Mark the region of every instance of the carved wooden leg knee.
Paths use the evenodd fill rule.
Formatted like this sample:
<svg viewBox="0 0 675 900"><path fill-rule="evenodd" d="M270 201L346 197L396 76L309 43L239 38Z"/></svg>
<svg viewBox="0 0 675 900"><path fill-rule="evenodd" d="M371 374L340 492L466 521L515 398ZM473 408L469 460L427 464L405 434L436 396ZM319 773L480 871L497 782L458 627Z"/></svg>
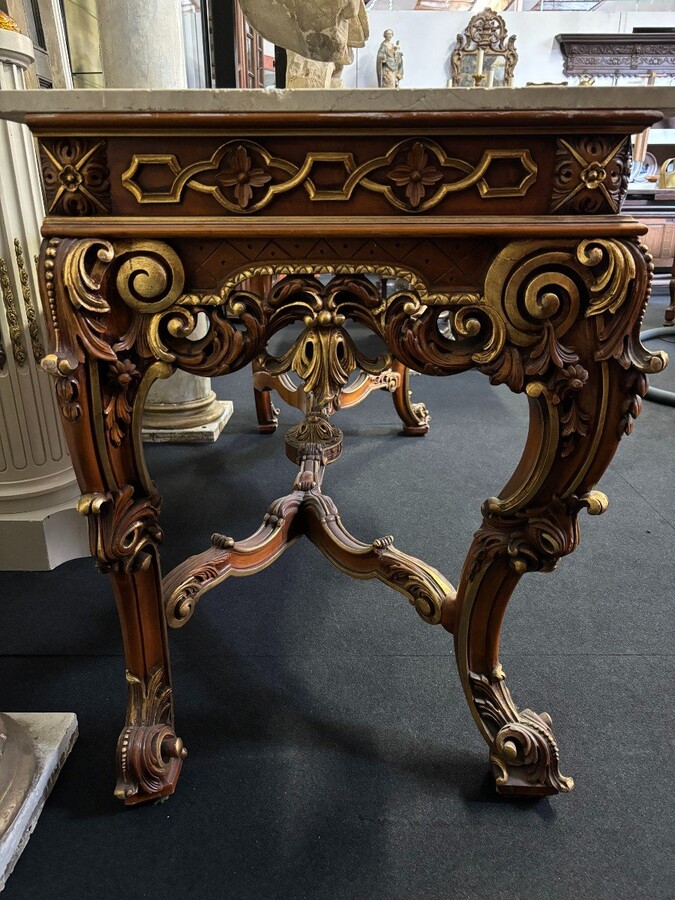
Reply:
<svg viewBox="0 0 675 900"><path fill-rule="evenodd" d="M118 779L115 794L128 805L155 799L173 793L186 752L174 729L170 665L162 600L158 545L163 537L158 523L160 499L146 472L142 451L141 418L145 397L152 381L171 372L166 364L142 359L120 329L124 319L103 324L101 316L109 307L102 293L103 276L112 258L112 246L100 241L52 240L43 245L41 264L42 288L50 308L51 339L56 351L45 358L42 366L54 376L66 436L82 495L77 509L88 518L91 552L99 569L110 576L119 614L125 654L128 699L126 722L119 739L117 754ZM142 265L146 271L153 261L143 257ZM162 246L151 244L153 253Z"/></svg>

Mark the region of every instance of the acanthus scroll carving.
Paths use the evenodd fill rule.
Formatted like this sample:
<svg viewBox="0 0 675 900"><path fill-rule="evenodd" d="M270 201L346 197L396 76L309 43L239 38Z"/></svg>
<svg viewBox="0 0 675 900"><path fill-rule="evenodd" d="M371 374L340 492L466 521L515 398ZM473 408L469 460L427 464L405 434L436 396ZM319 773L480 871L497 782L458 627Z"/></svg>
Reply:
<svg viewBox="0 0 675 900"><path fill-rule="evenodd" d="M122 572L129 573L142 569L147 569L152 560L152 551L162 540L162 531L158 524L159 497L143 497L136 499L134 489L131 485L125 485L115 492L84 494L78 502L78 511L89 520L90 552L101 572Z"/></svg>
<svg viewBox="0 0 675 900"><path fill-rule="evenodd" d="M120 736L117 749L119 777L115 791L116 796L128 802L133 802L133 798L160 794L170 772L178 760L185 758L187 752L181 740L174 734L172 722L172 691L162 666L157 666L143 679L128 671L126 675L129 697L127 723Z"/></svg>
<svg viewBox="0 0 675 900"><path fill-rule="evenodd" d="M45 250L43 264L43 282L48 304L54 338L54 351L42 359L42 368L55 377L57 396L63 416L70 424L79 421L81 411L77 373L80 366L87 360L103 363L102 386L102 411L105 431L113 447L119 447L129 431L133 401L142 376L152 358L146 339L152 313L160 312L177 301L183 290L184 280L182 264L170 246L156 241L110 243L99 240L62 241L52 238ZM112 287L129 309L127 316L110 315L111 307L105 295Z"/></svg>
<svg viewBox="0 0 675 900"><path fill-rule="evenodd" d="M498 665L490 676L469 672L469 678L476 708L484 725L490 733L492 741L490 759L494 770L498 788L504 792L514 788L520 792L529 786L538 794L571 791L574 785L573 779L562 775L559 768L559 753L557 744L551 728L551 717L545 712L538 714L528 709L518 710L505 683L503 669Z"/></svg>
<svg viewBox="0 0 675 900"><path fill-rule="evenodd" d="M106 431L113 446L118 447L122 444L131 423L134 398L141 379L141 373L133 362L129 359L118 360L108 365L103 410Z"/></svg>
<svg viewBox="0 0 675 900"><path fill-rule="evenodd" d="M86 356L105 363L105 422L110 442L118 446L128 431L133 398L145 368L153 359L203 375L231 372L262 354L267 337L294 321L305 318L308 331L291 356L275 364L283 370L302 364L304 350L330 333L335 341L334 375L346 374L355 351L341 323L346 317L362 323L384 339L404 364L429 374L449 374L479 367L495 383L506 383L514 392L545 393L558 412L565 456L588 434L588 411L582 401L589 374L568 332L585 318L597 322L598 338L597 361L615 358L626 370L644 373L659 371L666 362L663 354L649 354L627 325L649 286L635 287L636 279L644 278L643 265L638 273L635 262L643 251L630 241L597 238L574 242L518 241L510 244L495 257L485 279L485 296L463 292L432 297L417 285L385 299L364 276L338 274L325 289L316 278L289 273L265 299L233 285L217 306L212 295L184 294L185 277L180 259L170 245L160 242L51 241L46 250L43 273L53 322L59 305L55 353L45 358L42 366L57 377L62 411L71 422L78 418L78 397L73 375ZM128 316L111 318L106 293L112 287L130 310ZM628 416L638 412L645 381L637 378ZM190 340L200 313L207 316L209 328L203 339ZM386 367L385 358L361 362L361 367L375 375ZM444 310L450 313L451 335L442 335L437 319ZM310 366L315 391L326 376L317 367L316 353ZM59 286L53 280L58 253L62 275Z"/></svg>
<svg viewBox="0 0 675 900"><path fill-rule="evenodd" d="M356 369L375 375L380 375L391 366L391 356L387 353L371 360L360 352L343 326L348 316L358 320L377 333L382 331L380 321L386 303L380 293L368 281L346 276L335 278L325 288L318 279L297 276L284 279L275 286L266 300L268 315L267 329L270 334L301 317L307 327L284 355L278 358L266 354L262 366L270 375L279 375L292 370L303 380L303 389L318 407L336 409L340 392Z"/></svg>
<svg viewBox="0 0 675 900"><path fill-rule="evenodd" d="M493 384L506 384L515 392L526 392L533 397L545 395L560 422L561 456L568 456L588 434L591 412L585 405L585 388L589 380L588 364L613 359L627 371L627 384L636 390L626 407L627 422L639 412L647 374L660 371L667 363L663 353L649 353L640 342L639 327L633 325L648 297L651 259L642 246L630 241L600 238L577 241L520 241L511 243L495 257L485 277L485 296L450 297L450 337L441 333L438 323L443 307L423 305L414 293L404 291L390 299L384 318L387 342L407 366L429 374L449 374L474 367L486 373ZM576 334L587 322L596 328L597 346L593 360L581 360Z"/></svg>
<svg viewBox="0 0 675 900"><path fill-rule="evenodd" d="M581 497L574 495L563 497L554 496L550 501L537 507L525 507L511 514L504 514L500 508L500 501L496 498L489 498L483 506L484 523L476 534L474 543L467 558L467 572L469 580L475 579L483 567L499 556L507 557L510 568L519 575L529 571L553 571L561 557L572 553L579 543L578 512L585 507L591 515L601 515L608 507L607 497L599 491L593 491Z"/></svg>

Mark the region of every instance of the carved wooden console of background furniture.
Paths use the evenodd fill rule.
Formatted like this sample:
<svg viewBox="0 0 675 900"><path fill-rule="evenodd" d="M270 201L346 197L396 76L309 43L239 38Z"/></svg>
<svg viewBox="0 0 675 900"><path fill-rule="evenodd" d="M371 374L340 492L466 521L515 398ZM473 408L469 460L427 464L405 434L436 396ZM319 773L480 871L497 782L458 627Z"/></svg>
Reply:
<svg viewBox="0 0 675 900"><path fill-rule="evenodd" d="M299 92L283 96L244 92L1 92L0 114L26 120L39 142L48 208L40 267L53 344L43 366L52 373L82 494L79 510L89 518L92 555L111 581L120 616L127 666L128 712L118 747L118 796L131 804L172 793L186 752L176 733L165 622L184 625L201 594L230 575L259 572L303 533L342 570L358 578L378 578L403 593L423 619L453 633L460 676L472 714L489 748L498 791L521 796L569 791L573 780L562 775L550 716L514 704L498 657L500 627L509 598L524 573L549 570L579 542L578 513L603 513L607 500L594 488L640 409L649 373L661 370L666 359L639 344L640 320L650 291L651 259L639 240L645 228L620 212L630 169L630 136L659 119L660 90L552 89L498 91ZM529 398L531 420L522 458L501 494L484 501L483 518L464 562L457 590L434 568L397 550L388 536L365 544L348 534L332 501L322 493L323 470L341 454L342 434L324 412L356 366L373 375L394 361L431 375L450 375L473 368ZM142 460L141 414L149 386L178 367L202 375L223 375L260 358L278 373L296 371L313 397L303 421L288 432L285 449L298 471L291 493L272 504L257 534L241 542L215 534L211 547L160 579L160 498ZM382 338L388 350L375 360L363 357L349 336L348 321L362 323ZM266 355L267 338L298 320L306 326L289 352L276 360ZM411 287L386 298L365 275L404 279ZM247 278L284 273L265 296L244 288ZM207 336L191 342L198 312L208 319ZM437 328L442 313L450 315L450 337ZM327 287L313 277L317 272L336 275Z"/></svg>
<svg viewBox="0 0 675 900"><path fill-rule="evenodd" d="M672 77L675 73L675 34L655 31L650 33L610 34L588 33L560 34L556 36L563 55L563 71L566 76L581 76L588 74L593 76L646 77L653 73L658 76Z"/></svg>

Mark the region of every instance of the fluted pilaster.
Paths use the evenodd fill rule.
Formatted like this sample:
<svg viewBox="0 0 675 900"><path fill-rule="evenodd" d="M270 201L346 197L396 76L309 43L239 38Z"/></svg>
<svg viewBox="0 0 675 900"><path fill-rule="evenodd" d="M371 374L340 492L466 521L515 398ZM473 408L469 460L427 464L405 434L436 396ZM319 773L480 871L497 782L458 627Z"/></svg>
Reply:
<svg viewBox="0 0 675 900"><path fill-rule="evenodd" d="M45 351L43 316L34 261L40 242L39 230L44 211L34 146L27 128L14 122L0 121L0 158L3 167L0 182L0 569L49 569L66 560L88 554L85 523L76 513L75 502L79 492L61 429L59 415L49 378L38 365ZM32 61L32 42L22 34L4 29L0 31L0 90L24 89L24 71Z"/></svg>

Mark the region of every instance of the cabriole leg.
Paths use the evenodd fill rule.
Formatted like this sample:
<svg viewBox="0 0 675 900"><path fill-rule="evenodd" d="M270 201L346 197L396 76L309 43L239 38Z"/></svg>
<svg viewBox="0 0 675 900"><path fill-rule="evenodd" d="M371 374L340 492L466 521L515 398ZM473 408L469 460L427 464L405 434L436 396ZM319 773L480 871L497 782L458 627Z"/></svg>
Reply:
<svg viewBox="0 0 675 900"><path fill-rule="evenodd" d="M623 433L629 433L647 387L647 373L658 371L666 364L663 354L650 355L639 342L640 312L648 297L649 258L636 244L605 241L583 241L567 259L555 248L555 256L541 253L534 268L532 246L509 251L495 271L495 282L500 271L511 293L500 298L509 323L522 308L545 320L537 339L530 339L521 315L521 332L512 332L519 344L482 368L494 382L506 382L515 391L525 390L530 400L530 427L523 458L501 495L484 503L482 525L477 532L464 565L457 598L456 653L461 678L472 714L490 748L490 760L499 793L537 797L571 790L574 781L560 772L558 748L549 713L518 708L512 699L498 655L501 625L511 594L524 573L552 571L561 557L572 552L579 542L578 512L585 507L591 515L604 512L608 499L594 488L613 456ZM587 297L578 289L587 267ZM574 315L580 303L587 315ZM548 272L549 261L556 261L557 267ZM577 276L574 281L567 275L572 268ZM537 282L528 281L534 270Z"/></svg>
<svg viewBox="0 0 675 900"><path fill-rule="evenodd" d="M113 255L111 246L101 241L51 240L43 245L41 264L42 292L49 305L52 343L56 351L45 358L43 367L54 376L66 436L81 490L79 511L88 517L91 551L98 568L110 577L120 619L126 664L127 704L126 721L118 742L116 795L129 805L156 799L174 792L186 751L174 730L170 665L162 600L158 545L163 539L158 519L161 500L147 474L142 456L141 417L144 401L152 381L171 372L170 366L141 359L126 332L128 321L108 315L111 305L105 299L103 286Z"/></svg>

